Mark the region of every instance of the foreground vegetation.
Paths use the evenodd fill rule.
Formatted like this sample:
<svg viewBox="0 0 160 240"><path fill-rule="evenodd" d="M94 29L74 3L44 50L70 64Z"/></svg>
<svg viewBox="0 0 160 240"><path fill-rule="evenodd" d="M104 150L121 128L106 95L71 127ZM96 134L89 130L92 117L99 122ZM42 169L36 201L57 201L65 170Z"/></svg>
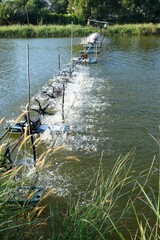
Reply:
<svg viewBox="0 0 160 240"><path fill-rule="evenodd" d="M58 37L56 38L63 37L70 37L71 35L71 25L62 26L54 25L37 25L39 26L31 25L14 25L10 26L2 26L0 29L0 38L43 38ZM149 23L151 24L132 24L118 25L108 26L107 30L103 29L102 28L102 32L105 36L120 35L136 36L149 35L160 35L160 24L153 24ZM99 28L94 27L90 27L78 25L73 25L73 29L74 37L80 37L87 36L92 33L100 30L99 29Z"/></svg>
<svg viewBox="0 0 160 240"><path fill-rule="evenodd" d="M145 170L138 175L134 176L134 169L133 165L135 157L135 151L133 151L119 158L114 165L110 173L104 176L103 167L103 153L102 155L98 172L96 173L86 191L86 197L80 194L78 199L75 200L71 199L65 200L65 207L59 207L59 203L52 205L55 200L47 202L43 201L52 191L52 190L45 194L38 205L25 204L33 196L33 192L28 194L25 202L21 205L16 201L11 204L9 200L12 195L10 190L26 182L31 181L31 177L21 180L15 181L15 176L20 173L20 168L15 168L4 173L1 171L0 184L0 237L3 239L36 239L72 239L70 240L79 239L121 239L125 240L132 239L136 240L141 239L159 239L159 228L160 218L159 207L160 181L159 172L154 166L155 157L149 170ZM37 162L36 172L40 172L47 165L47 158L53 150L49 150L42 155ZM158 189L149 190L149 180L155 173L159 182ZM48 212L46 212L48 203L50 204ZM55 196L50 196L53 200ZM131 227L134 223L134 228ZM150 214L146 215L148 211Z"/></svg>
<svg viewBox="0 0 160 240"><path fill-rule="evenodd" d="M132 165L134 160L134 151L123 157L119 158L113 167L112 171L109 173L107 178L104 177L103 167L101 163L98 172L92 182L93 191L89 191L90 187L87 191L91 194L88 200L80 196L80 200L76 204L70 203L67 212L62 215L58 211L53 214L53 210L51 215L52 225L52 233L53 239L104 239L102 240L111 239L118 239L127 240L132 239L136 240L141 239L160 239L159 231L160 225L159 227L160 219L159 206L160 182L159 183L158 189L148 191L150 178L154 175L157 170L154 167L154 159L149 170L141 172L137 177L133 177L133 169ZM157 180L160 180L159 173L157 175Z"/></svg>

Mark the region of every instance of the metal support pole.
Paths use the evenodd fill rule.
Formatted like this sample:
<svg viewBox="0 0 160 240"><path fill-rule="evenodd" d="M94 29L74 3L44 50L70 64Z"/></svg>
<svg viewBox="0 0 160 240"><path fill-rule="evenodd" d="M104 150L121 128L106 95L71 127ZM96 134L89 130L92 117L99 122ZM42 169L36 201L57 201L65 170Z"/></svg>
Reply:
<svg viewBox="0 0 160 240"><path fill-rule="evenodd" d="M58 54L58 64L59 74L58 74L60 77L60 54Z"/></svg>
<svg viewBox="0 0 160 240"><path fill-rule="evenodd" d="M64 102L65 90L65 86L63 82L62 95L62 123L64 123Z"/></svg>
<svg viewBox="0 0 160 240"><path fill-rule="evenodd" d="M71 34L71 73L72 71L72 52L73 38L73 21L72 21Z"/></svg>
<svg viewBox="0 0 160 240"><path fill-rule="evenodd" d="M31 134L31 138L32 148L33 156L34 164L36 167L36 152L34 142L34 138L32 133L32 129L30 117L30 81L29 66L29 43L27 46L27 71L28 87L28 99L27 114L27 118L28 124L29 134Z"/></svg>

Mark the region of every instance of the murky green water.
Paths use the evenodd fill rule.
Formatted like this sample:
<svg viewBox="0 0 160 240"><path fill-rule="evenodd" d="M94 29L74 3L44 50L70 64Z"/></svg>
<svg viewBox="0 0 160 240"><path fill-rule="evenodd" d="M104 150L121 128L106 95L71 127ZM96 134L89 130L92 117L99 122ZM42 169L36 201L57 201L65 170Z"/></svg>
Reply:
<svg viewBox="0 0 160 240"><path fill-rule="evenodd" d="M149 134L152 134L155 138L159 139L160 111L160 37L136 37L132 38L128 37L114 37L105 39L101 52L98 57L98 64L81 68L77 78L68 84L66 92L66 102L65 109L67 116L66 122L70 125L71 132L65 141L66 148L59 157L62 155L72 155L76 156L81 160L80 164L73 162L64 163L53 159L54 163L53 169L47 170L44 174L42 183L46 186L57 188L57 194L64 196L70 193L83 192L86 187L89 183L99 165L99 160L103 150L103 158L104 172L109 172L120 153L125 154L136 146L135 167L135 175L149 166L155 154L158 156L158 145ZM33 96L38 93L43 86L52 78L58 74L58 55L60 52L61 58L61 68L63 68L70 62L70 39L44 39L22 40L12 40L0 39L0 87L1 91L0 100L1 105L0 118L6 115L6 119L16 118L27 101L27 49L26 45L30 43L30 61L31 95ZM73 52L76 57L81 47L82 39L78 38L73 40ZM61 122L60 114L53 117L46 117L45 122ZM44 136L47 147L52 145L52 136ZM152 186L153 188L157 180L153 178Z"/></svg>

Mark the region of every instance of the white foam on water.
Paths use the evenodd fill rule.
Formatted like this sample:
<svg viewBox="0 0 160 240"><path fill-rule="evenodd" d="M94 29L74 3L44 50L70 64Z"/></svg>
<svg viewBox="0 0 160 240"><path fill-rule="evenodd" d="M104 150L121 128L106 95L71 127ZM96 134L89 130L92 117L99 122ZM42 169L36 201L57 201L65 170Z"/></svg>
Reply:
<svg viewBox="0 0 160 240"><path fill-rule="evenodd" d="M66 151L82 151L86 153L94 153L98 151L98 146L101 138L94 136L95 130L94 126L95 120L92 114L91 117L88 113L94 110L97 115L99 110L97 109L105 107L105 103L100 102L99 98L93 95L92 91L95 83L95 77L91 77L89 73L89 67L79 66L75 77L71 78L71 81L65 84L65 99L64 106L65 124L69 126L69 131L63 134L62 109L62 98L60 97L53 99L49 99L50 104L49 108L54 109L55 115L45 115L42 119L42 124L48 124L50 128L40 135L40 144L43 143L45 144L47 148L60 146L64 145ZM55 162L53 167L49 169L44 169L39 176L38 180L39 184L47 188L55 188L54 193L59 196L65 196L69 194L70 190L73 186L72 180L67 173L64 173L61 169L65 163L56 162L56 159L54 159ZM44 107L46 103L46 96L43 96L40 92L36 94L36 98L41 102ZM54 78L49 80L49 84L55 85L55 82L58 86L57 80ZM45 86L41 89L49 89L49 86ZM36 103L33 107L37 107Z"/></svg>
<svg viewBox="0 0 160 240"><path fill-rule="evenodd" d="M43 123L49 124L51 131L46 132L41 135L41 140L50 146L58 146L65 145L67 150L80 150L88 152L92 152L97 151L97 147L98 139L95 141L94 137L86 134L85 133L88 129L92 129L92 124L86 125L86 122L82 118L81 114L84 110L84 108L94 108L98 107L98 103L92 102L89 98L90 91L92 90L94 82L94 78L90 78L88 68L83 66L79 66L75 77L71 78L71 82L67 83L65 89L65 99L64 108L65 118L65 122L69 127L69 132L62 135L62 101L61 97L57 98L56 101L50 101L50 105L55 109L55 115L51 116L46 115L43 119ZM50 79L50 84L52 81ZM55 81L55 79L52 80Z"/></svg>
<svg viewBox="0 0 160 240"><path fill-rule="evenodd" d="M45 170L45 172L40 175L39 176L39 181L40 185L46 188L46 189L50 189L54 188L54 190L53 194L59 196L65 196L69 195L70 191L69 190L71 186L71 180L68 176L64 174L63 177L59 170L59 168L63 165L58 164L61 166L57 166L58 167L53 169L55 170Z"/></svg>

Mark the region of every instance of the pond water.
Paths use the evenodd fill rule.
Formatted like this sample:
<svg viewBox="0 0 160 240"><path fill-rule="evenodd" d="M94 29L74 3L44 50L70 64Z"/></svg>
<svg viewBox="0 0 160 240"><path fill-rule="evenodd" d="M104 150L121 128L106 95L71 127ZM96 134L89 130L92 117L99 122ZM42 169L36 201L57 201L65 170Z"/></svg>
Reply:
<svg viewBox="0 0 160 240"><path fill-rule="evenodd" d="M55 187L58 195L62 196L85 191L99 165L99 161L103 151L103 164L104 172L108 173L120 154L124 155L136 147L134 168L137 175L151 164L154 155L157 155L157 162L159 152L157 144L151 135L159 140L160 110L160 37L113 37L104 39L103 45L96 65L84 66L79 67L79 71L77 76L66 86L65 106L66 122L70 128L70 132L65 140L59 142L59 146L64 143L66 147L53 161L54 165L52 169L44 171L42 185L49 187ZM27 44L30 44L30 64L31 96L35 97L46 84L58 75L58 53L61 57L61 69L65 68L70 61L70 39L65 38L61 39L32 39L28 40L12 39L0 39L0 87L1 91L0 100L1 111L0 112L0 118L5 116L6 120L15 119L21 112L22 108L26 105L28 96L27 83ZM53 104L56 109L55 116L44 117L44 121L51 124L61 122L61 101L59 100ZM78 56L84 39L80 38L73 38L73 55ZM42 143L39 147L43 151L47 147L53 146L54 139L49 135L44 135ZM64 162L59 161L60 157L72 155L80 159L80 164L73 161ZM154 177L151 184L153 189L156 181ZM0 131L3 132L3 124Z"/></svg>

